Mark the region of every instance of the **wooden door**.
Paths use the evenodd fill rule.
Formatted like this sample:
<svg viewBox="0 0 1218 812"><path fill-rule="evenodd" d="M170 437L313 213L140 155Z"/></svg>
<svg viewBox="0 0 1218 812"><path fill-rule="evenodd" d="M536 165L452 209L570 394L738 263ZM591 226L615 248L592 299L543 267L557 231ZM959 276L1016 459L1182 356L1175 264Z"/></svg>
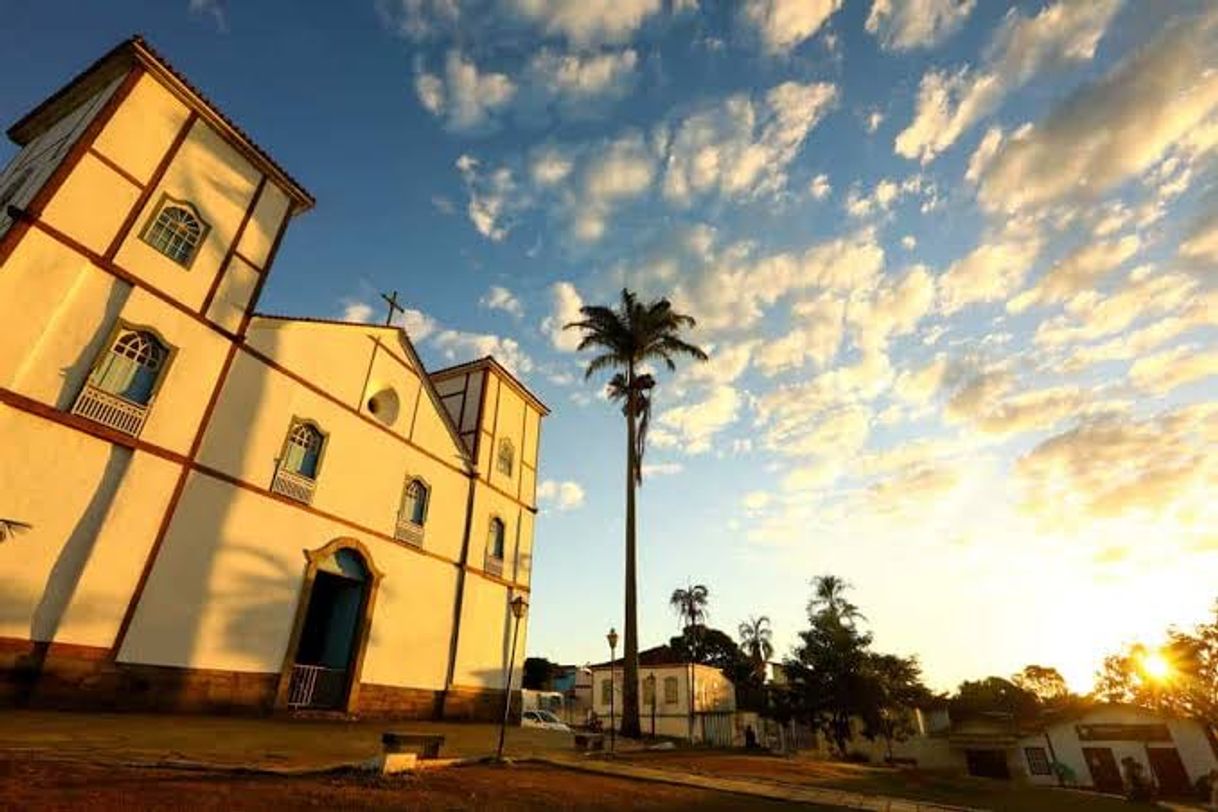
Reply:
<svg viewBox="0 0 1218 812"><path fill-rule="evenodd" d="M1148 747L1147 754L1156 781L1162 794L1179 797L1191 795L1191 787L1188 775L1177 750L1169 747Z"/></svg>
<svg viewBox="0 0 1218 812"><path fill-rule="evenodd" d="M1123 780L1112 750L1108 748L1091 748L1083 747L1083 754L1092 777L1092 782L1095 788L1100 791L1120 794L1124 792Z"/></svg>

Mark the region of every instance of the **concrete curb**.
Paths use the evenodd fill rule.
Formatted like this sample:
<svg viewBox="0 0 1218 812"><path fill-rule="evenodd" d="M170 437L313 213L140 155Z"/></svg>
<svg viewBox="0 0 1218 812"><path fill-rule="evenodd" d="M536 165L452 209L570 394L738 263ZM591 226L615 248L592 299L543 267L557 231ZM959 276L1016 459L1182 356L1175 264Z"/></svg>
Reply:
<svg viewBox="0 0 1218 812"><path fill-rule="evenodd" d="M837 790L808 787L798 787L741 779L729 779L595 761L577 761L539 757L526 760L554 767L602 775L709 790L747 796L874 812L989 812L984 809L926 802L882 796L873 796Z"/></svg>

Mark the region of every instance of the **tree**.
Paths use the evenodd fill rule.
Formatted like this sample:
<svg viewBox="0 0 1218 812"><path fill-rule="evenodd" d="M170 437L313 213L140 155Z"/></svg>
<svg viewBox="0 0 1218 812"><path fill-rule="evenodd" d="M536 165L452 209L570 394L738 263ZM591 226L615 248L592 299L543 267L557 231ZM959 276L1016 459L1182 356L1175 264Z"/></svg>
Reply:
<svg viewBox="0 0 1218 812"><path fill-rule="evenodd" d="M844 756L853 732L853 720L862 721L862 734L870 739L882 734L890 742L904 734L913 708L931 696L921 682L920 669L916 660L871 651L872 635L857 629L857 621L864 617L844 596L850 586L834 575L818 577L812 582L814 594L808 605L810 628L800 633L801 644L796 648L795 657L783 663L791 688L780 696L781 712L802 718L823 732L839 754Z"/></svg>
<svg viewBox="0 0 1218 812"><path fill-rule="evenodd" d="M814 593L808 604L807 610L810 617L823 614L839 623L852 625L859 620L866 620L855 605L844 597L851 585L839 577L831 574L815 577L812 582Z"/></svg>
<svg viewBox="0 0 1218 812"><path fill-rule="evenodd" d="M983 713L1000 713L1009 714L1015 721L1032 721L1040 714L1041 704L1037 695L1002 677L992 676L979 680L962 682L950 702L950 708L953 714Z"/></svg>
<svg viewBox="0 0 1218 812"><path fill-rule="evenodd" d="M682 629L694 629L704 623L707 616L707 608L709 600L709 590L705 585L697 584L674 590L669 601L670 608L678 615Z"/></svg>
<svg viewBox="0 0 1218 812"><path fill-rule="evenodd" d="M755 617L750 616L749 620L741 623L738 630L743 648L751 658L755 671L760 679L765 680L766 665L773 653L771 622L767 616Z"/></svg>
<svg viewBox="0 0 1218 812"><path fill-rule="evenodd" d="M1213 621L1199 624L1190 631L1169 628L1167 643L1157 651L1141 645L1129 646L1122 652L1108 656L1097 676L1095 695L1104 701L1129 703L1157 710L1162 710L1201 720L1211 727L1218 727L1218 602L1215 602Z"/></svg>
<svg viewBox="0 0 1218 812"><path fill-rule="evenodd" d="M736 691L737 707L743 710L764 710L766 705L763 687L763 678L757 676L754 663L745 650L738 646L731 636L721 630L701 625L697 627L687 627L681 635L672 637L668 643L673 653L682 662L707 665L717 668L733 683Z"/></svg>
<svg viewBox="0 0 1218 812"><path fill-rule="evenodd" d="M696 707L695 678L692 664L696 662L694 650L700 645L700 639L705 630L703 622L707 615L707 605L710 591L703 584L691 585L687 583L687 587L674 590L670 598L669 605L679 617L682 626L683 650L682 659L690 665L686 670L687 694L691 699L688 710L688 720L689 736L693 739Z"/></svg>
<svg viewBox="0 0 1218 812"><path fill-rule="evenodd" d="M1041 703L1047 705L1059 702L1070 696L1070 691L1064 678L1056 668L1032 664L1027 666L1011 678L1012 683L1023 690L1035 695Z"/></svg>
<svg viewBox="0 0 1218 812"><path fill-rule="evenodd" d="M587 379L604 370L613 369L624 376L619 387L624 393L627 433L625 547L625 602L622 735L635 738L641 735L638 683L637 586L636 565L637 552L635 490L641 483L642 475L639 421L646 403L648 411L655 380L639 368L648 362L660 362L670 370L676 370L676 357L687 357L702 361L708 360L705 351L679 337L682 332L695 326L694 318L674 310L666 298L643 304L630 290L623 289L618 308L590 305L580 308L581 319L564 325L564 329L575 329L582 333L577 350L592 350L597 353L589 362L584 373Z"/></svg>
<svg viewBox="0 0 1218 812"><path fill-rule="evenodd" d="M931 699L932 695L922 682L920 666L916 658L907 658L889 654L872 654L867 663L875 696L873 701L874 710L865 720L868 732L882 736L885 740L888 760L893 758L892 745L893 741L902 741L914 732L912 710Z"/></svg>
<svg viewBox="0 0 1218 812"><path fill-rule="evenodd" d="M545 658L537 657L529 657L523 662L522 683L522 688L530 690L552 690L552 680L561 674L562 668L559 664L552 662Z"/></svg>

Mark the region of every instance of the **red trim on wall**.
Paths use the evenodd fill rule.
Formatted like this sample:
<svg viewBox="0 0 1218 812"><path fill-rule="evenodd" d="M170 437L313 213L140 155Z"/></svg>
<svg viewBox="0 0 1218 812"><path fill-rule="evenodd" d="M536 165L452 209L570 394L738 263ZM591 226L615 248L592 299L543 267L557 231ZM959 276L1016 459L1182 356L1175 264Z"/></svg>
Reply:
<svg viewBox="0 0 1218 812"><path fill-rule="evenodd" d="M141 193L112 240L104 255L106 260L112 261L134 226L135 222L160 183L198 117L198 113L192 110L189 114Z"/></svg>
<svg viewBox="0 0 1218 812"><path fill-rule="evenodd" d="M224 276L228 270L233 257L237 252L237 247L253 215L267 182L267 177L263 175L256 187L241 221L230 242L229 247L214 277L200 309L199 314L205 317L212 303Z"/></svg>
<svg viewBox="0 0 1218 812"><path fill-rule="evenodd" d="M88 154L99 161L138 189L142 190L145 188L143 183L137 178L103 153L96 148L91 146L88 150Z"/></svg>

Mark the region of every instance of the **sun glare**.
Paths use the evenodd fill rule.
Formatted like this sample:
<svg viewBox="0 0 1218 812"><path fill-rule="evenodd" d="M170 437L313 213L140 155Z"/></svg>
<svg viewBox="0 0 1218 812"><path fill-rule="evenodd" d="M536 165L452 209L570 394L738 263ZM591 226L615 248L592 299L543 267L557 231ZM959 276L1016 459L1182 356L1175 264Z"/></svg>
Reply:
<svg viewBox="0 0 1218 812"><path fill-rule="evenodd" d="M1141 662L1142 669L1146 676L1156 682L1165 682L1171 677L1173 669L1169 660L1160 652L1152 651L1143 656Z"/></svg>

